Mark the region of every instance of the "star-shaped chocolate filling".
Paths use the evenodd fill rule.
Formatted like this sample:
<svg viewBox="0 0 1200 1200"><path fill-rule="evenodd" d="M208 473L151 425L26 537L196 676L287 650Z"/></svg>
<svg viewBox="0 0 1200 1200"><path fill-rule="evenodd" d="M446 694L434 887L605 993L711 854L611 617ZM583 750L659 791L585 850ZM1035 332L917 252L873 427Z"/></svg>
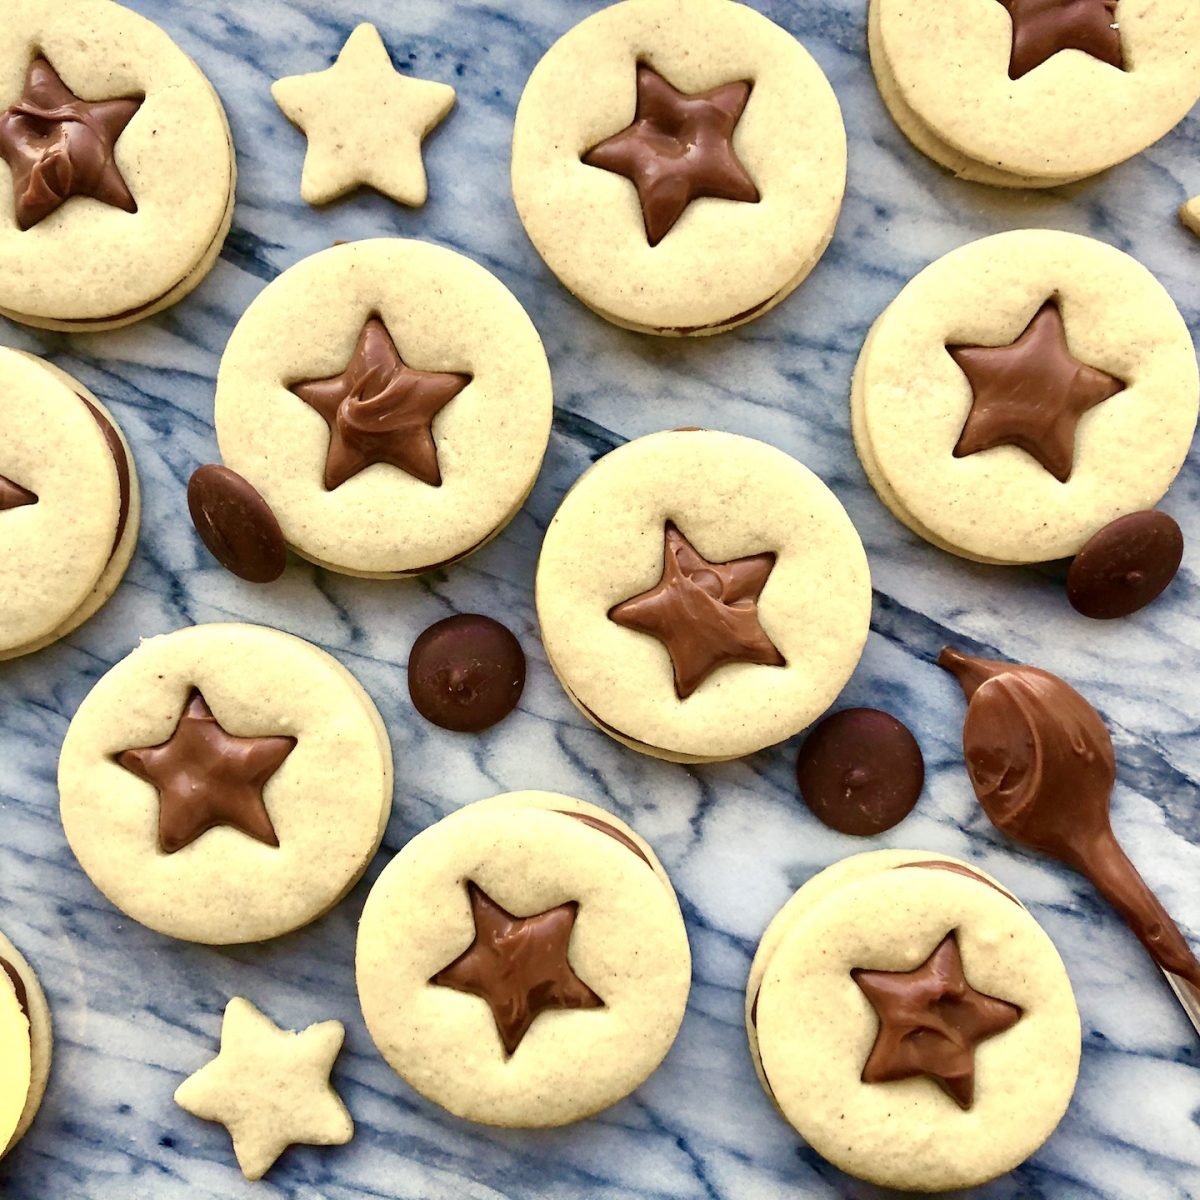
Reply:
<svg viewBox="0 0 1200 1200"><path fill-rule="evenodd" d="M81 99L68 88L45 57L38 57L29 65L22 97L0 115L0 156L7 162L12 176L16 220L21 230L28 230L57 210L71 196L88 196L129 213L137 212L137 204L114 159L116 142L144 100L141 96L92 102Z"/></svg>
<svg viewBox="0 0 1200 1200"><path fill-rule="evenodd" d="M1008 76L1016 81L1061 51L1071 49L1078 50L1119 69L1124 69L1121 39L1116 14L1118 0L999 0L1009 13L1012 21L1012 46Z"/></svg>
<svg viewBox="0 0 1200 1200"><path fill-rule="evenodd" d="M296 739L290 736L241 737L229 734L218 722L199 690L192 690L176 728L168 740L156 746L124 750L116 756L116 763L156 787L160 801L159 840L162 852L169 854L185 848L215 826L228 825L269 846L280 845L263 799L263 787L295 747Z"/></svg>
<svg viewBox="0 0 1200 1200"><path fill-rule="evenodd" d="M953 455L960 458L1003 445L1014 445L1029 454L1061 482L1067 482L1073 469L1076 428L1084 413L1125 389L1125 383L1101 370L1084 364L1071 355L1058 303L1048 299L1016 341L1006 346L950 346L946 348L966 376L973 394L973 403Z"/></svg>
<svg viewBox="0 0 1200 1200"><path fill-rule="evenodd" d="M655 246L666 236L693 200L706 197L753 203L761 199L757 188L733 148L732 137L751 93L752 83L743 79L692 95L680 92L650 66L638 64L636 78L637 98L633 123L588 150L581 159L585 164L613 172L631 180L638 191L649 245Z"/></svg>
<svg viewBox="0 0 1200 1200"><path fill-rule="evenodd" d="M331 431L324 476L324 488L332 491L369 466L379 463L391 464L432 487L442 484L437 449L432 430L433 418L471 382L470 374L418 371L404 364L383 321L376 315L366 321L349 363L341 373L329 378L296 383L289 389L322 416Z"/></svg>
<svg viewBox="0 0 1200 1200"><path fill-rule="evenodd" d="M973 1105L975 1078L974 1050L978 1044L1014 1026L1023 1014L1018 1006L975 990L965 978L955 933L951 930L923 964L909 973L856 968L850 973L879 1017L879 1030L862 1074L863 1083L882 1083L922 1076L931 1077L964 1111Z"/></svg>
<svg viewBox="0 0 1200 1200"><path fill-rule="evenodd" d="M725 663L744 662L775 666L786 666L786 660L764 630L758 618L757 602L776 563L775 553L762 553L722 563L712 563L703 557L672 522L667 522L664 532L663 573L655 587L616 604L607 615L618 625L652 635L664 644L672 661L676 693L681 700L688 698L712 672Z"/></svg>
<svg viewBox="0 0 1200 1200"><path fill-rule="evenodd" d="M36 494L4 476L0 476L0 511L5 511L16 508L37 503L38 498Z"/></svg>
<svg viewBox="0 0 1200 1200"><path fill-rule="evenodd" d="M588 1009L604 1007L603 1000L576 975L567 957L579 903L572 901L524 918L514 916L489 897L478 885L468 880L467 887L476 936L466 951L431 978L430 983L481 997L488 1003L507 1056L513 1055L538 1014L555 1009Z"/></svg>

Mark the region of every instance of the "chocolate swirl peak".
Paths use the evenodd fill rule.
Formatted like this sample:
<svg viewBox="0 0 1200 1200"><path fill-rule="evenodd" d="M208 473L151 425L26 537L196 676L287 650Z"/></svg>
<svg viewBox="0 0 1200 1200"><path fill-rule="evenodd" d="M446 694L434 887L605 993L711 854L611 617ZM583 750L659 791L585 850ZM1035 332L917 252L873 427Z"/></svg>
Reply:
<svg viewBox="0 0 1200 1200"><path fill-rule="evenodd" d="M1158 965L1200 988L1200 965L1175 924L1120 848L1110 825L1109 802L1116 775L1115 757L1109 733L1098 713L1079 693L1051 673L1029 666L976 658L946 647L937 662L957 677L969 703L962 737L967 768L977 798L995 826L1021 844L1056 858L1084 874L1121 914Z"/></svg>

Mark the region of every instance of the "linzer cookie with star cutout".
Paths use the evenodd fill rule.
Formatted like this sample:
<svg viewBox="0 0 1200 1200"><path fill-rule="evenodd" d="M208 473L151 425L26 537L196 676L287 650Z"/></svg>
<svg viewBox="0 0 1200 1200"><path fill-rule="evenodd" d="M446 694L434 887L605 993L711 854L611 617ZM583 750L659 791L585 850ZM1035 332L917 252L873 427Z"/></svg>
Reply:
<svg viewBox="0 0 1200 1200"><path fill-rule="evenodd" d="M0 932L0 1063L4 1064L0 1076L0 1160L22 1138L34 1120L46 1090L52 1058L52 1027L50 1010L36 974L28 962L8 939Z"/></svg>
<svg viewBox="0 0 1200 1200"><path fill-rule="evenodd" d="M751 968L746 995L746 1024L752 1057L767 1095L812 1148L847 1173L886 1187L925 1192L973 1187L1017 1167L1051 1135L1068 1106L1075 1085L1080 1054L1080 1022L1068 976L1052 943L1028 911L1002 884L969 864L931 852L886 849L845 859L810 879L767 925Z"/></svg>
<svg viewBox="0 0 1200 1200"><path fill-rule="evenodd" d="M0 609L0 660L33 652L67 635L89 618L108 600L124 575L136 545L140 513L138 481L130 451L112 415L82 384L51 364L23 352L0 348Z"/></svg>
<svg viewBox="0 0 1200 1200"><path fill-rule="evenodd" d="M868 23L871 62L882 98L899 128L919 150L960 177L1001 187L1051 187L1098 173L1145 150L1180 122L1200 96L1200 8L1191 0L952 0L870 0Z"/></svg>
<svg viewBox="0 0 1200 1200"><path fill-rule="evenodd" d="M337 903L363 872L381 840L392 804L391 747L375 705L350 673L328 654L289 634L258 626L214 623L146 640L100 680L82 703L67 732L59 764L60 809L67 840L85 872L111 902L135 920L169 936L211 944L242 943L279 936L315 919Z"/></svg>
<svg viewBox="0 0 1200 1200"><path fill-rule="evenodd" d="M460 559L493 538L518 511L537 476L548 439L552 408L551 377L540 338L518 301L493 275L460 254L429 244L398 238L339 244L290 267L260 294L239 321L223 354L217 382L215 423L222 459L273 513L287 545L305 558L342 573L378 577L411 576ZM271 571L257 571L265 563L240 563L245 577L273 578L283 566L276 544L268 542ZM216 550L233 549L228 536L205 539Z"/></svg>
<svg viewBox="0 0 1200 1200"><path fill-rule="evenodd" d="M648 844L624 822L599 807L550 792L507 793L462 808L413 838L383 872L368 897L359 927L355 970L367 1028L384 1058L414 1089L459 1117L501 1127L550 1127L577 1121L610 1106L637 1088L654 1071L673 1043L686 1005L690 982L690 956L685 928L671 882Z"/></svg>
<svg viewBox="0 0 1200 1200"><path fill-rule="evenodd" d="M783 300L810 272L832 237L846 182L846 138L838 101L819 67L795 38L762 15L731 0L625 0L584 20L550 48L527 82L515 119L511 181L515 202L531 241L563 284L593 310L618 325L662 335L713 334L749 321Z"/></svg>
<svg viewBox="0 0 1200 1200"><path fill-rule="evenodd" d="M858 455L879 496L897 518L930 543L967 558L994 563L1031 563L1075 556L1097 534L1119 518L1155 508L1185 461L1195 428L1200 392L1194 347L1186 324L1169 295L1142 265L1106 243L1051 230L1021 230L996 235L958 248L920 272L877 319L860 353L852 388L852 423ZM1148 582L1111 601L1109 615L1133 610L1156 594ZM1161 591L1171 574L1131 556L1129 568L1155 573Z"/></svg>
<svg viewBox="0 0 1200 1200"><path fill-rule="evenodd" d="M171 305L195 288L216 261L231 221L235 170L232 144L221 102L203 73L161 29L133 11L106 0L10 0L0 38L0 314L31 325L64 330L105 329L127 324Z"/></svg>
<svg viewBox="0 0 1200 1200"><path fill-rule="evenodd" d="M867 633L871 600L868 566L859 536L837 499L815 475L782 451L752 439L715 431L677 430L639 438L599 460L569 491L547 531L537 571L536 596L543 641L551 666L576 706L601 729L634 750L674 761L697 762L741 757L788 738L817 719L835 699L857 664Z"/></svg>

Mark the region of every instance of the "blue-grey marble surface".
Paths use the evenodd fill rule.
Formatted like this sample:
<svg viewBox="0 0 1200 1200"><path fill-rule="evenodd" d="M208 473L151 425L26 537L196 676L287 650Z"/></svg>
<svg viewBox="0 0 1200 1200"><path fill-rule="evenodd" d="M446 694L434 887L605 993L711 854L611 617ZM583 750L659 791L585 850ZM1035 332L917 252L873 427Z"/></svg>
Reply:
<svg viewBox="0 0 1200 1200"><path fill-rule="evenodd" d="M140 546L124 584L100 615L60 645L0 667L0 926L36 964L55 1011L57 1053L51 1087L34 1129L0 1167L4 1200L195 1200L210 1197L392 1198L875 1197L883 1193L842 1176L808 1150L774 1112L753 1075L742 1027L742 988L757 938L775 910L811 873L844 855L883 844L932 848L976 860L1024 897L1060 947L1076 990L1086 1032L1079 1090L1058 1134L1021 1170L974 1193L989 1200L1174 1200L1200 1196L1200 1042L1139 945L1081 878L1004 843L976 807L960 761L961 695L930 660L945 641L1045 666L1080 687L1109 720L1121 764L1114 822L1131 855L1195 944L1200 943L1200 591L1194 550L1173 588L1152 608L1124 623L1090 624L1067 607L1053 570L987 569L956 560L919 541L889 517L867 484L849 439L848 388L854 357L871 320L919 267L962 242L999 229L1041 224L1095 235L1134 253L1162 279L1195 329L1200 323L1200 244L1178 226L1174 209L1200 186L1200 119L1194 116L1149 152L1099 179L1048 194L1005 194L952 180L913 151L884 113L865 56L865 0L754 0L809 47L837 89L850 135L850 186L834 243L804 287L762 320L711 341L666 342L624 332L591 315L557 284L524 237L509 195L508 150L514 108L527 74L553 39L600 5L594 0L130 0L198 59L226 102L241 168L233 233L207 282L177 308L121 332L51 336L4 324L0 341L43 354L79 377L112 407L133 444L146 500ZM690 770L636 756L589 726L566 701L543 658L532 607L533 570L543 529L567 486L594 458L637 434L693 423L754 435L784 448L822 475L847 506L869 550L876 593L871 637L843 703L886 706L914 727L930 776L917 812L887 836L865 843L826 831L796 799L793 743L736 763ZM502 536L466 563L415 582L352 581L294 561L278 584L258 589L219 570L193 537L183 500L187 475L216 454L211 420L214 371L237 315L276 273L334 240L381 235L430 238L475 256L515 290L543 334L554 373L558 409L545 469L525 509ZM505 789L557 789L612 807L654 843L678 887L694 950L694 985L681 1036L660 1070L627 1101L581 1126L540 1133L496 1131L460 1123L415 1095L376 1055L357 1008L352 969L355 923L372 879L407 838L458 805ZM55 760L70 717L95 680L143 637L201 621L260 621L303 635L337 655L371 691L392 733L397 769L394 811L381 854L346 902L314 926L270 944L221 951L167 940L127 920L96 893L68 851L57 816ZM325 66L360 19L376 21L400 69L456 86L459 105L426 145L431 200L415 211L365 193L320 212L299 201L303 139L271 102L271 79ZM262 1184L242 1181L223 1128L194 1120L171 1102L177 1083L213 1055L224 1002L242 993L286 1026L337 1016L348 1028L335 1080L358 1125L351 1145L289 1150ZM408 647L422 627L456 610L488 611L513 626L530 656L530 680L518 713L479 738L440 732L415 716L403 677ZM1200 456L1193 455L1165 504L1200 546Z"/></svg>

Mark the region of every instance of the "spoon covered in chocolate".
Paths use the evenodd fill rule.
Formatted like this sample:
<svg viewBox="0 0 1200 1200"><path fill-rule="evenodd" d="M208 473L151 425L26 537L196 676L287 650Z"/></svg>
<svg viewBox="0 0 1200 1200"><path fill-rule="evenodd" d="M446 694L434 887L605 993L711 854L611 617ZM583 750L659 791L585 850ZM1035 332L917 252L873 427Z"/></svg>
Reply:
<svg viewBox="0 0 1200 1200"><path fill-rule="evenodd" d="M967 769L978 800L995 827L1021 844L1052 856L1084 874L1121 915L1164 972L1200 1033L1200 964L1174 922L1122 850L1111 828L1109 805L1117 770L1110 734L1099 714L1080 694L1055 675L1034 667L974 657L946 647L939 656L938 664L955 675L969 703L962 736Z"/></svg>

